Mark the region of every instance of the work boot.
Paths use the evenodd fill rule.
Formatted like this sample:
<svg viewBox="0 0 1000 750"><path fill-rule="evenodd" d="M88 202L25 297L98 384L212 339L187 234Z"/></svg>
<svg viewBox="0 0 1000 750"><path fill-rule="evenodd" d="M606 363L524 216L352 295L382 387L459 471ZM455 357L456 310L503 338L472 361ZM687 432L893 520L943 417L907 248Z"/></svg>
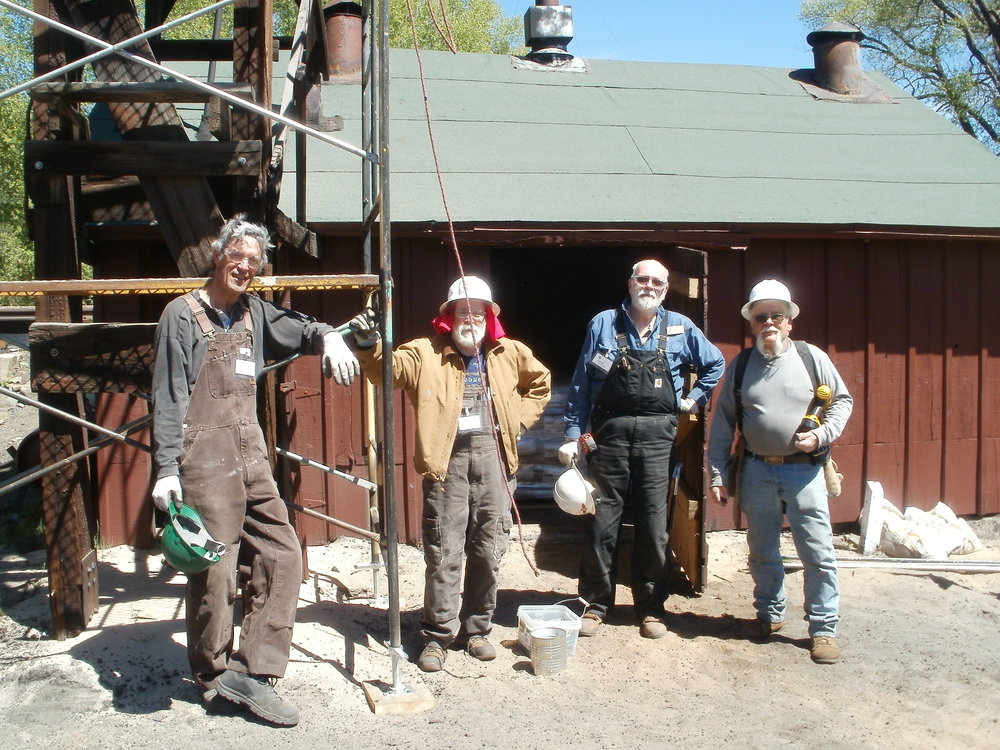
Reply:
<svg viewBox="0 0 1000 750"><path fill-rule="evenodd" d="M496 658L496 649L485 636L477 635L469 638L465 648L466 652L472 657L481 661L490 661Z"/></svg>
<svg viewBox="0 0 1000 750"><path fill-rule="evenodd" d="M219 695L215 687L211 687L202 691L202 704L207 714L212 715L234 715L240 713L242 709L241 706L226 699Z"/></svg>
<svg viewBox="0 0 1000 750"><path fill-rule="evenodd" d="M431 641L426 644L418 658L417 663L418 668L425 672L436 672L442 670L446 659L446 653L442 645L435 641Z"/></svg>
<svg viewBox="0 0 1000 750"><path fill-rule="evenodd" d="M581 622L581 627L579 633L580 636L588 637L596 635L596 634L603 622L603 618L599 615L593 612L588 612L583 615Z"/></svg>
<svg viewBox="0 0 1000 750"><path fill-rule="evenodd" d="M832 664L837 662L840 658L841 650L835 638L831 636L814 636L811 640L810 654L813 661L819 664Z"/></svg>
<svg viewBox="0 0 1000 750"><path fill-rule="evenodd" d="M228 670L221 675L216 684L217 693L228 700L243 706L265 721L282 726L295 726L299 721L299 715L297 710L278 696L273 687L271 678Z"/></svg>
<svg viewBox="0 0 1000 750"><path fill-rule="evenodd" d="M640 626L640 633L643 638L656 639L664 637L668 631L667 627L660 616L654 615L645 615L642 619Z"/></svg>
<svg viewBox="0 0 1000 750"><path fill-rule="evenodd" d="M759 619L752 621L751 632L751 637L757 640L767 640L772 635L782 629L784 624L783 621L770 621Z"/></svg>

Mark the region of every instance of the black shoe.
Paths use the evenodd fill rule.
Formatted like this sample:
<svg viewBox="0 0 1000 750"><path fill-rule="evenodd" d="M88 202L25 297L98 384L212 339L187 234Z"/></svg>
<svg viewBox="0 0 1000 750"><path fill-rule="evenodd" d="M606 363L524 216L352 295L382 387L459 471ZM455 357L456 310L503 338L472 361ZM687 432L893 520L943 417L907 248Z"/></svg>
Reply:
<svg viewBox="0 0 1000 750"><path fill-rule="evenodd" d="M295 726L299 721L299 715L297 710L278 696L273 687L271 678L251 675L227 669L220 677L215 686L218 694L230 701L244 706L261 719L277 725L286 726Z"/></svg>

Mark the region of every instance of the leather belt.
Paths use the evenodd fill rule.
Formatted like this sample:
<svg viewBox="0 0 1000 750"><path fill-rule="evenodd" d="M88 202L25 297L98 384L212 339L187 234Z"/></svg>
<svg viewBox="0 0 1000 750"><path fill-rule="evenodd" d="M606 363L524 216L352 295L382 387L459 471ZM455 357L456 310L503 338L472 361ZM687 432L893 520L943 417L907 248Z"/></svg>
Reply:
<svg viewBox="0 0 1000 750"><path fill-rule="evenodd" d="M779 465L791 463L813 463L813 458L810 454L802 453L798 453L787 455L773 455L767 456L756 454L750 451L746 451L746 455L772 465Z"/></svg>

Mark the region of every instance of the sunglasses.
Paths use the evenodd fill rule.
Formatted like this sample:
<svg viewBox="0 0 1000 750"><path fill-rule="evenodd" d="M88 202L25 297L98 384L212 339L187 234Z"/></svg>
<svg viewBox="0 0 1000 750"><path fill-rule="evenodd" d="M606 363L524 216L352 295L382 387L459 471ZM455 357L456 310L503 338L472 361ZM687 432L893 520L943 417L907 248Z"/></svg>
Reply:
<svg viewBox="0 0 1000 750"><path fill-rule="evenodd" d="M788 316L783 313L775 313L771 314L758 314L754 316L754 320L758 323L765 323L769 320L772 320L778 324L782 323Z"/></svg>
<svg viewBox="0 0 1000 750"><path fill-rule="evenodd" d="M638 284L643 286L648 284L657 289L663 288L667 285L666 281L653 276L646 275L632 276L632 278Z"/></svg>

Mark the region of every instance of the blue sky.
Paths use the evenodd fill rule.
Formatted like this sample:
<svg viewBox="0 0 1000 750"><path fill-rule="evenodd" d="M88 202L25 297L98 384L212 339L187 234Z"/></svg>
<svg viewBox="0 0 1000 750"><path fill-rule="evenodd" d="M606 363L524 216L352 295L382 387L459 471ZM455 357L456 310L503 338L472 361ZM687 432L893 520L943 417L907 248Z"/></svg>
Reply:
<svg viewBox="0 0 1000 750"><path fill-rule="evenodd" d="M810 30L798 18L802 0L562 0L573 8L574 38L567 49L578 57L655 62L714 63L790 68L813 68L812 50L804 40ZM506 14L522 17L535 0L497 0Z"/></svg>

